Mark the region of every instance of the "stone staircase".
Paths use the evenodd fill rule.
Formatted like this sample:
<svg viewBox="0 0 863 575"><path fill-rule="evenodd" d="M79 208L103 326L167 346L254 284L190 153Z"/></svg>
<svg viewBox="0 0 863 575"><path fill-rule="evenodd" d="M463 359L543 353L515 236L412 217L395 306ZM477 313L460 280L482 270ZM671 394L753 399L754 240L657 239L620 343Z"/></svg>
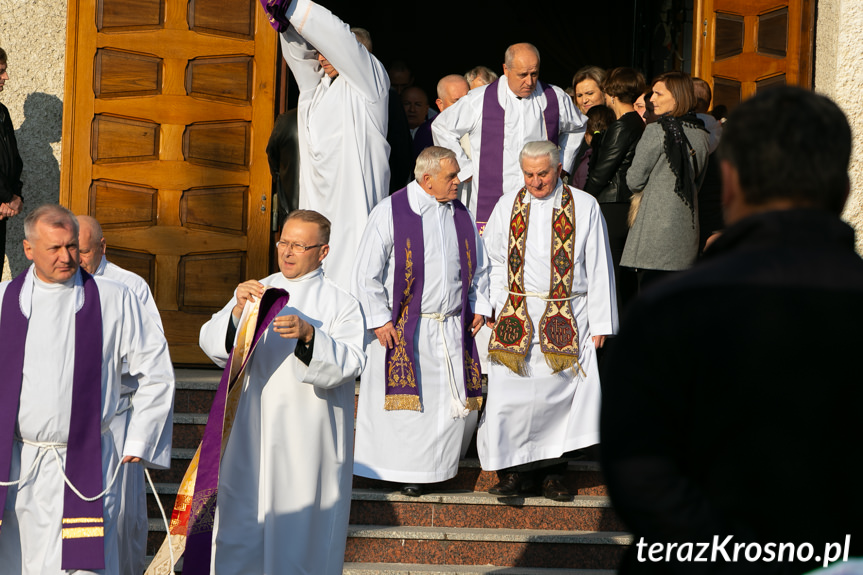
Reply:
<svg viewBox="0 0 863 575"><path fill-rule="evenodd" d="M472 444L456 478L429 487L420 498L405 497L384 482L355 477L344 571L345 575L409 575L490 573L532 575L582 574L587 575L612 574L631 538L611 508L597 462L579 461L570 463L563 482L577 495L571 503L552 502L541 497L505 498L489 495L486 490L496 482L496 473L482 471ZM171 469L152 473L158 495L169 515L180 482L202 436L208 412L220 375L216 369L178 369L174 422L174 443ZM154 497L148 486L148 509L150 520L148 555L156 552L166 533Z"/></svg>

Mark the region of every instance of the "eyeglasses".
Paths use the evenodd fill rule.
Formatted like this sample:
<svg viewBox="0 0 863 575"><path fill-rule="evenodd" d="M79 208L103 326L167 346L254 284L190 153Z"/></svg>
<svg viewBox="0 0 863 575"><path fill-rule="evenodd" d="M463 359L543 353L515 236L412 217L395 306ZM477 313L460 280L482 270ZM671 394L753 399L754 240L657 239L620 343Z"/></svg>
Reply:
<svg viewBox="0 0 863 575"><path fill-rule="evenodd" d="M311 249L321 247L327 244L305 245L300 243L294 242L289 242L281 240L276 243L278 249L286 249L295 254L301 254Z"/></svg>

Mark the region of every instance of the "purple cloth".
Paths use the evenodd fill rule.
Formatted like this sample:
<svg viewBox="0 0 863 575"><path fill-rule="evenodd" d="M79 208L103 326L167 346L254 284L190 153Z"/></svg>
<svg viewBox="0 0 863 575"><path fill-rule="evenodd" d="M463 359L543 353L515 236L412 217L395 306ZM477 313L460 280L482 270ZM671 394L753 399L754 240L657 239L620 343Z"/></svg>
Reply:
<svg viewBox="0 0 863 575"><path fill-rule="evenodd" d="M407 395L418 395L418 387L415 383L416 379L414 336L420 313L424 280L424 251L422 217L411 210L408 199L407 187L391 195L394 232L394 272L392 318L394 327L398 327L400 319L405 313L403 306L407 305L406 318L403 328L405 346L406 368L413 377L399 380L406 383L413 381L415 385L390 385L389 376L386 388L386 396ZM385 359L387 367L386 374L390 374L395 354L400 349L397 345L386 350Z"/></svg>
<svg viewBox="0 0 863 575"><path fill-rule="evenodd" d="M408 293L408 317L404 330L406 353L414 382L416 378L414 340L421 307L424 278L424 261L422 217L410 208L406 188L392 195L392 205L394 236L394 258L395 264L393 294L393 323L397 326ZM468 299L470 287L476 270L476 237L473 223L466 207L459 200L453 200L455 225L459 250L462 286L462 307L461 311L462 333L461 347L463 351L464 384L468 398L481 398L480 366L478 353L470 327L473 316ZM387 395L418 395L418 388L387 386ZM396 349L386 349L387 374ZM409 239L412 255L409 262L402 246L406 246ZM410 264L413 279L409 286L406 272Z"/></svg>
<svg viewBox="0 0 863 575"><path fill-rule="evenodd" d="M220 463L227 395L229 390L237 381L230 379L233 351L224 369L217 393L213 401L200 449L199 464L195 482L195 488L187 530L187 538L185 551L184 572L188 575L208 575L210 571L212 542L218 487ZM274 319L288 303L289 295L285 290L272 288L265 291L261 299L254 337L244 362L237 374L237 379L241 377L249 361L258 342Z"/></svg>
<svg viewBox="0 0 863 575"><path fill-rule="evenodd" d="M101 455L102 347L102 322L99 292L93 277L81 269L85 303L75 316L75 343L71 415L66 455L65 472L70 482L86 496L92 497L102 491L104 484ZM4 399L0 404L0 480L9 481L15 427L22 383L25 349L29 320L22 312L19 303L22 289L29 269L15 278L7 288L3 298L0 331L4 344L0 349L0 363L4 367L0 375L0 394ZM66 485L64 493L63 522L64 537L62 541L62 570L104 570L104 513L102 499L88 502L81 499ZM0 518L3 512L8 488L0 486ZM92 533L82 534L78 529L92 529Z"/></svg>
<svg viewBox="0 0 863 575"><path fill-rule="evenodd" d="M266 14L271 25L277 32L281 33L285 31L290 25L289 19L285 15L287 8L291 5L291 0L259 0Z"/></svg>
<svg viewBox="0 0 863 575"><path fill-rule="evenodd" d="M508 191L503 189L503 164L505 129L505 111L498 101L498 79L487 87L483 96L480 160L479 168L480 172L476 219L478 229L482 232L491 215L492 210L502 195ZM558 145L559 141L559 104L553 86L539 82L540 87L546 97L547 104L543 114L548 140Z"/></svg>

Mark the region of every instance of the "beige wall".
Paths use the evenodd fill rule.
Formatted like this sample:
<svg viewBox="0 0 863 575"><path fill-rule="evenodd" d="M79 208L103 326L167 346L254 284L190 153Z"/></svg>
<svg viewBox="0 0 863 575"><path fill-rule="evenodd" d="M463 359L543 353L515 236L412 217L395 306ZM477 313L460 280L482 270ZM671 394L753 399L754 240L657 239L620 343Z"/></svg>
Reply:
<svg viewBox="0 0 863 575"><path fill-rule="evenodd" d="M854 147L850 169L851 183L851 194L843 217L857 229L857 251L863 254L863 165L863 53L859 50L863 43L863 3L859 0L817 0L818 17L816 28L815 89L836 101L846 114L851 124L854 138Z"/></svg>
<svg viewBox="0 0 863 575"><path fill-rule="evenodd" d="M24 164L24 186L25 212L45 202L57 202L59 197L59 172L64 66L66 15L66 0L0 0L0 44L7 52L10 78L0 96L0 100L8 107L16 129L16 136ZM24 257L21 242L23 235L23 214L7 223L7 253L13 275L25 268L28 262Z"/></svg>

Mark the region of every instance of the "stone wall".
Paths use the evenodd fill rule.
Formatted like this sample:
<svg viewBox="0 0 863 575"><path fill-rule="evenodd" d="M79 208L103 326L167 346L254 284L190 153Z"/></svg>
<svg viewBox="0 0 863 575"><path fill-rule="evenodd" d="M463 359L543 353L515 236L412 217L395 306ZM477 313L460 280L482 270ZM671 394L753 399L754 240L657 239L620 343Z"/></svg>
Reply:
<svg viewBox="0 0 863 575"><path fill-rule="evenodd" d="M57 202L59 198L62 119L62 101L64 89L64 66L66 18L67 6L66 0L0 0L0 44L8 54L8 69L10 77L0 95L0 100L8 107L16 129L16 136L24 164L24 188L25 212L45 202ZM21 246L23 235L23 214L8 221L6 250L12 273L16 274L28 265Z"/></svg>
<svg viewBox="0 0 863 575"><path fill-rule="evenodd" d="M848 117L854 135L854 147L850 169L851 183L851 194L843 217L857 229L857 251L863 254L863 55L858 48L863 45L863 3L858 0L818 0L817 7L815 74L815 89L835 100Z"/></svg>

